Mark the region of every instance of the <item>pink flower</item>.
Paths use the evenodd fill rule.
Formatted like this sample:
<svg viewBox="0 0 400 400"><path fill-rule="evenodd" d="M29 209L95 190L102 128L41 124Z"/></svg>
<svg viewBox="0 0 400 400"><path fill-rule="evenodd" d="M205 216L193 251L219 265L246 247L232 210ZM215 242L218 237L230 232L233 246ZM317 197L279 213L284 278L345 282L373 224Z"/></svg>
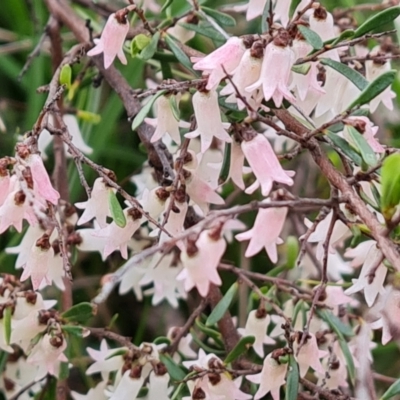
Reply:
<svg viewBox="0 0 400 400"><path fill-rule="evenodd" d="M325 356L328 353L325 351L319 351L315 335L309 332L308 337L301 348L298 355L296 355L298 349L301 342L301 338L294 342L293 348L296 360L299 365L299 372L301 377L304 377L310 367L312 367L316 372L320 374L324 374L324 369L319 359Z"/></svg>
<svg viewBox="0 0 400 400"><path fill-rule="evenodd" d="M63 353L67 346L65 338L61 335L55 335L45 334L39 342L33 349L27 360L28 363L40 366L39 367L36 378L40 379L46 375L47 373L56 377L58 377L61 362L68 362L68 360Z"/></svg>
<svg viewBox="0 0 400 400"><path fill-rule="evenodd" d="M275 41L267 45L264 55L260 78L253 84L247 87L247 92L252 92L256 89L262 86L264 97L266 101L270 100L272 98L277 108L280 107L284 98L291 102L295 102L295 99L289 89L289 81L291 74L291 69L295 60L294 54L292 50L289 46L283 46L275 44L278 40Z"/></svg>
<svg viewBox="0 0 400 400"><path fill-rule="evenodd" d="M50 244L48 235L44 234L32 247L30 254L21 277L21 281L31 278L33 289L35 290L39 289L42 285L42 283L51 284L51 280L49 276L49 268L54 266L50 265L54 259L54 250Z"/></svg>
<svg viewBox="0 0 400 400"><path fill-rule="evenodd" d="M196 242L190 241L182 252L180 256L184 269L177 277L178 280L184 280L185 291L189 291L196 286L201 296L206 298L211 283L218 285L222 283L217 271L218 265L226 249L226 241L221 237L215 237L215 232L202 231Z"/></svg>
<svg viewBox="0 0 400 400"><path fill-rule="evenodd" d="M246 324L245 328L239 328L238 331L242 336L255 336L255 341L253 345L254 350L260 357L264 357L264 344L273 344L276 342L269 337L266 333L268 326L270 322L270 316L263 312L264 310L259 311L257 310L252 310L249 314Z"/></svg>
<svg viewBox="0 0 400 400"><path fill-rule="evenodd" d="M280 164L268 140L262 134L256 134L250 141L243 140L241 145L242 149L251 168L257 179L251 186L247 188L245 192L249 194L253 193L261 184L261 187L263 196L267 196L271 190L274 181L289 185L289 186L293 185L293 181L290 177L294 175L294 171L285 171Z"/></svg>
<svg viewBox="0 0 400 400"><path fill-rule="evenodd" d="M254 375L247 375L245 378L252 382L260 385L259 388L254 397L255 400L257 400L261 398L270 392L274 400L279 400L280 398L279 391L280 393L280 387L285 384L285 379L288 367L288 363L281 364L272 357L272 353L270 353L264 360L262 369L261 373Z"/></svg>
<svg viewBox="0 0 400 400"><path fill-rule="evenodd" d="M226 43L205 57L204 58L192 57L190 61L195 62L193 66L194 70L202 70L204 73L209 74L208 83L205 89L210 90L216 87L226 74L231 74L238 65L243 55L245 48L242 39L235 37L230 37ZM226 72L223 70L222 65Z"/></svg>
<svg viewBox="0 0 400 400"><path fill-rule="evenodd" d="M174 98L176 98L176 102L179 103L180 96L173 96L172 94L171 96L161 96L156 100L157 116L156 118L145 118L145 122L153 126L156 128L152 137L151 137L151 141L152 143L157 141L162 138L165 134L168 134L171 137L172 140L179 145L181 143L181 137L180 137L179 127L189 127L191 125L185 122L182 122L176 119L171 108L170 99L172 95Z"/></svg>
<svg viewBox="0 0 400 400"><path fill-rule="evenodd" d="M264 247L272 262L276 263L278 259L277 250L277 244L281 244L283 241L279 237L285 221L288 210L285 206L281 208L275 208L259 209L253 228L250 230L236 235L236 239L240 241L249 240L250 238L250 243L245 254L246 257L251 257L259 252Z"/></svg>
<svg viewBox="0 0 400 400"><path fill-rule="evenodd" d="M215 90L203 92L199 91L195 93L192 99L193 106L197 124L197 129L186 134L185 137L190 138L194 138L200 135L201 143L201 152L204 153L210 146L214 137L225 142L231 142L231 139L225 129L229 127L230 123L222 123L218 101L218 96Z"/></svg>
<svg viewBox="0 0 400 400"><path fill-rule="evenodd" d="M42 158L37 154L31 154L26 161L28 166L30 167L33 180L34 184L34 191L43 198L56 206L60 196L58 192L54 189L51 183L47 172L44 166Z"/></svg>
<svg viewBox="0 0 400 400"><path fill-rule="evenodd" d="M345 295L350 295L360 291L364 290L365 299L369 307L371 307L375 301L378 294L384 294L385 290L383 285L387 274L387 269L384 264L380 263L372 278L371 274L371 268L375 268L380 259L382 263L382 252L373 244L368 252L364 263L359 275L359 279L353 279L353 285L345 291Z"/></svg>
<svg viewBox="0 0 400 400"><path fill-rule="evenodd" d="M206 214L208 211L208 204L218 204L220 205L225 204L224 199L219 195L218 195L212 187L195 173L191 173L191 174L186 180L186 191L192 201L199 206L203 213Z"/></svg>
<svg viewBox="0 0 400 400"><path fill-rule="evenodd" d="M0 234L7 230L10 226L14 226L17 231L21 233L23 219L26 219L30 225L34 225L37 221L37 219L31 207L26 200L26 196L24 192L20 190L16 190L9 193L3 204L0 208Z"/></svg>
<svg viewBox="0 0 400 400"><path fill-rule="evenodd" d="M246 19L248 21L253 19L263 14L263 13L267 0L249 0L247 8Z"/></svg>
<svg viewBox="0 0 400 400"><path fill-rule="evenodd" d="M116 56L118 57L122 64L127 64L127 60L123 51L123 45L129 30L129 23L125 20L124 22L117 20L115 12L109 16L100 38L95 47L90 50L87 54L89 56L94 56L104 52L104 66L107 70L113 62Z"/></svg>
<svg viewBox="0 0 400 400"><path fill-rule="evenodd" d="M248 92L246 88L254 83L259 79L262 65L262 51L260 57L255 57L257 50L252 48L245 51L239 65L233 74L232 81L236 87L237 90L243 98L245 98L248 104L255 109L257 109L262 99L262 94L260 97L258 89L252 92ZM242 100L238 98L234 86L229 82L220 92L220 96L230 95L226 100L227 103L237 103L239 110L244 109L245 105ZM256 42L253 47L262 46L260 42Z"/></svg>
<svg viewBox="0 0 400 400"><path fill-rule="evenodd" d="M378 77L386 72L391 70L391 65L389 61L387 61L383 64L379 62L375 62L372 60L367 60L365 63L366 75L366 79L370 82L374 81ZM370 103L370 110L372 113L375 112L381 102L382 102L387 109L393 110L393 100L396 96L389 86L379 95L373 99ZM370 52L372 57L378 53L377 48Z"/></svg>
<svg viewBox="0 0 400 400"><path fill-rule="evenodd" d="M312 243L316 242L318 243L316 257L317 255L318 260L322 260L324 253L323 245L326 239L327 234L330 226L333 214L333 211L332 210L317 226L313 233L308 237L308 242ZM349 228L341 221L337 220L335 223L332 234L330 239L329 250L331 253L335 253L335 248L343 243L344 240L349 236L350 232ZM307 219L303 220L309 229L313 224Z"/></svg>
<svg viewBox="0 0 400 400"><path fill-rule="evenodd" d="M126 219L126 223L125 227L119 227L114 221L105 228L99 231L94 235L101 237L107 238L104 249L103 254L104 259L109 256L113 251L118 250L121 252L121 256L125 259L127 259L128 255L127 249L128 243L131 240L132 236L140 226L142 222L142 218L140 213L135 209L126 209L123 211Z"/></svg>
<svg viewBox="0 0 400 400"><path fill-rule="evenodd" d="M240 189L244 190L245 186L243 179L243 174L244 156L243 152L241 148L241 144L234 139L231 144L231 146L229 176L227 181L230 177L237 187L241 188Z"/></svg>
<svg viewBox="0 0 400 400"><path fill-rule="evenodd" d="M110 396L109 399L112 400L129 400L137 398L137 396L144 382L144 378L142 376L138 378L132 378L130 375L132 370L127 370L123 375L118 383L114 388L113 392L106 391L106 394Z"/></svg>
<svg viewBox="0 0 400 400"><path fill-rule="evenodd" d="M0 173L0 206L3 204L9 192L10 182L11 181L9 173L6 169L4 172L4 174Z"/></svg>
<svg viewBox="0 0 400 400"><path fill-rule="evenodd" d="M355 248L351 248L347 249L344 255L346 258L350 258L354 260L352 260L350 265L353 267L359 267L364 264L367 258L369 252L372 247L372 246L376 245L376 241L372 240L366 240L366 241L359 243Z"/></svg>
<svg viewBox="0 0 400 400"><path fill-rule="evenodd" d="M114 191L116 190L107 185L102 178L97 178L94 183L92 191L91 196L86 202L75 203L75 206L80 209L84 209L84 211L77 223L78 225L82 225L95 218L101 228L105 228L107 226L106 219L111 216L111 212L109 206L109 199L110 191Z"/></svg>
<svg viewBox="0 0 400 400"><path fill-rule="evenodd" d="M309 92L313 91L318 97L325 93L325 91L321 86L317 79L319 70L318 72L317 62L311 62L307 64L311 67L305 75L298 73L293 73L293 79L291 84L291 88L296 87L299 99L302 103L305 101ZM297 59L305 57L312 50L312 46L308 44L305 40L301 40L295 39L293 42L293 49L295 54L295 58Z"/></svg>
<svg viewBox="0 0 400 400"><path fill-rule="evenodd" d="M375 137L375 136L379 129L379 127L373 125L372 121L368 117L358 116L353 116L346 119L352 126L352 124L356 125L356 129L361 132L368 143L374 152L379 153L383 153L386 151L383 147ZM344 135L349 142L349 136L345 133L347 133L346 125L345 124Z"/></svg>
<svg viewBox="0 0 400 400"><path fill-rule="evenodd" d="M372 329L377 329L382 328L382 344L385 345L392 339L393 335L397 335L398 329L400 325L400 291L396 289L391 286L386 288L386 293L380 298L379 305L379 313L381 316L379 319L371 324Z"/></svg>
<svg viewBox="0 0 400 400"><path fill-rule="evenodd" d="M282 25L285 27L289 21L289 11L291 3L291 0L276 0L274 10L274 19L279 20L280 20Z"/></svg>

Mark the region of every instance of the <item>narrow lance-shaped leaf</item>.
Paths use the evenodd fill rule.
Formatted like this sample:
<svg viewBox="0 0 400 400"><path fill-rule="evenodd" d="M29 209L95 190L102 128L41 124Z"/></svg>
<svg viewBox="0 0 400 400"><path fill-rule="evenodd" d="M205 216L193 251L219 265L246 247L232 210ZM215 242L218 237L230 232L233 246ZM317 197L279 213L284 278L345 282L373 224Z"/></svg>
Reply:
<svg viewBox="0 0 400 400"><path fill-rule="evenodd" d="M299 254L299 244L297 238L293 236L288 236L286 243L286 249L287 259L285 267L287 269L291 269L295 268L296 264L296 261Z"/></svg>
<svg viewBox="0 0 400 400"><path fill-rule="evenodd" d="M202 6L201 8L204 12L205 13L212 18L217 22L222 25L232 27L236 25L236 21L233 17L229 15L210 8L208 7Z"/></svg>
<svg viewBox="0 0 400 400"><path fill-rule="evenodd" d="M350 142L358 151L361 155L363 159L368 166L373 166L377 163L377 159L376 155L362 134L357 131L354 127L350 125L346 125L345 130L349 138Z"/></svg>
<svg viewBox="0 0 400 400"><path fill-rule="evenodd" d="M168 98L171 110L174 117L177 121L180 121L180 112L177 101L176 96L172 95Z"/></svg>
<svg viewBox="0 0 400 400"><path fill-rule="evenodd" d="M169 35L165 35L165 40L168 46L179 62L184 66L191 71L193 71L192 66L192 64L189 58L179 46L175 40Z"/></svg>
<svg viewBox="0 0 400 400"><path fill-rule="evenodd" d="M198 327L201 332L213 339L218 346L223 347L223 344L222 337L221 333L203 324L199 318L197 318L195 322L196 326Z"/></svg>
<svg viewBox="0 0 400 400"><path fill-rule="evenodd" d="M4 308L3 315L4 335L5 341L8 346L10 344L11 334L11 327L12 313L11 306L8 306Z"/></svg>
<svg viewBox="0 0 400 400"><path fill-rule="evenodd" d="M327 322L330 327L339 335L339 334L344 335L350 337L354 336L354 333L352 329L349 325L344 324L340 319L331 312L327 310L322 310L318 312L318 314L323 320Z"/></svg>
<svg viewBox="0 0 400 400"><path fill-rule="evenodd" d="M263 11L261 22L261 32L267 32L267 31L269 28L268 20L268 16L270 11L271 4L271 0L267 0Z"/></svg>
<svg viewBox="0 0 400 400"><path fill-rule="evenodd" d="M116 195L113 190L109 190L109 207L111 214L111 216L116 225L122 228L126 227L126 218L119 202Z"/></svg>
<svg viewBox="0 0 400 400"><path fill-rule="evenodd" d="M381 400L388 400L399 394L400 394L400 378L393 383L383 395L380 399Z"/></svg>
<svg viewBox="0 0 400 400"><path fill-rule="evenodd" d="M68 310L61 314L62 318L70 322L84 323L91 317L96 314L96 307L92 304L87 302L83 302L73 306Z"/></svg>
<svg viewBox="0 0 400 400"><path fill-rule="evenodd" d="M342 41L346 39L350 39L354 37L354 35L355 31L350 29L343 31L338 37L332 40L325 41L324 44L330 44L333 46Z"/></svg>
<svg viewBox="0 0 400 400"><path fill-rule="evenodd" d="M224 362L226 365L234 361L235 360L244 353L253 345L255 341L255 337L253 336L245 336L247 337L242 337L237 344L227 356Z"/></svg>
<svg viewBox="0 0 400 400"><path fill-rule="evenodd" d="M360 73L344 64L333 60L328 58L323 58L320 60L321 64L326 65L343 75L353 83L356 87L362 91L368 86L368 82Z"/></svg>
<svg viewBox="0 0 400 400"><path fill-rule="evenodd" d="M289 17L292 18L296 9L300 3L302 1L300 0L291 0L291 2L289 10Z"/></svg>
<svg viewBox="0 0 400 400"><path fill-rule="evenodd" d="M310 29L302 25L298 25L298 28L301 33L307 42L316 50L320 50L323 46L323 42L321 38L317 33Z"/></svg>
<svg viewBox="0 0 400 400"><path fill-rule="evenodd" d="M391 70L381 75L371 82L350 105L347 109L350 110L358 106L361 106L368 103L380 94L387 88L392 84L396 76L396 70Z"/></svg>
<svg viewBox="0 0 400 400"><path fill-rule="evenodd" d="M343 153L345 155L353 161L356 165L361 166L362 164L362 159L360 155L352 148L346 140L334 133L328 131L327 135L326 135L338 149L340 149Z"/></svg>
<svg viewBox="0 0 400 400"><path fill-rule="evenodd" d="M210 38L214 40L225 42L226 38L219 32L209 23L207 22L203 22L196 25L194 24L180 22L179 25L189 30L191 30L202 35Z"/></svg>
<svg viewBox="0 0 400 400"><path fill-rule="evenodd" d="M285 400L295 400L298 398L299 376L299 368L294 356L290 354L289 359L289 366L286 381L287 379L286 387L286 391Z"/></svg>
<svg viewBox="0 0 400 400"><path fill-rule="evenodd" d="M381 210L386 220L391 220L396 210L396 208L400 202L400 154L396 153L398 154L393 154L386 158L381 169Z"/></svg>
<svg viewBox="0 0 400 400"><path fill-rule="evenodd" d="M142 123L150 111L154 103L157 99L159 97L165 93L165 91L163 90L154 95L141 109L135 117L133 121L131 126L132 130L136 130Z"/></svg>
<svg viewBox="0 0 400 400"><path fill-rule="evenodd" d="M233 300L238 289L238 284L236 281L229 289L225 294L218 304L215 307L209 316L206 322L206 326L211 326L218 322L229 308Z"/></svg>
<svg viewBox="0 0 400 400"><path fill-rule="evenodd" d="M348 346L348 344L344 338L340 335L338 335L339 337L339 344L343 353L345 359L348 372L351 381L354 386L355 382L355 378L356 376L355 371L355 367L353 357Z"/></svg>
<svg viewBox="0 0 400 400"><path fill-rule="evenodd" d="M400 7L393 7L382 11L374 15L366 21L355 31L354 36L356 38L362 36L367 33L393 21L400 15Z"/></svg>

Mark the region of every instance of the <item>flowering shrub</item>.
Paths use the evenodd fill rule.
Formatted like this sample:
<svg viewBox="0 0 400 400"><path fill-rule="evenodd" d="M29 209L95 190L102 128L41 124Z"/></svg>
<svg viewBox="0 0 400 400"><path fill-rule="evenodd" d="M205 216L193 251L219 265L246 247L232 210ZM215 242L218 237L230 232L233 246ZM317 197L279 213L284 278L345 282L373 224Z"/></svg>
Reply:
<svg viewBox="0 0 400 400"><path fill-rule="evenodd" d="M323 399L390 399L400 394L397 341L400 337L400 207L400 157L395 135L384 129L387 120L399 123L390 111L396 110L397 72L390 63L400 55L394 27L399 24L400 10L397 0L344 7L324 0L251 0L242 4L178 0L130 2L78 0L47 0L30 5L35 29L48 17L42 36L30 41L33 49L20 73L20 85L38 90L27 103L28 122L10 118L18 113L7 99L0 124L0 197L1 269L0 286L0 389L4 399L170 400ZM23 31L22 27L0 32L6 42ZM7 71L17 62L5 49ZM12 14L23 3L19 0L5 7ZM44 72L48 62L53 73Z"/></svg>

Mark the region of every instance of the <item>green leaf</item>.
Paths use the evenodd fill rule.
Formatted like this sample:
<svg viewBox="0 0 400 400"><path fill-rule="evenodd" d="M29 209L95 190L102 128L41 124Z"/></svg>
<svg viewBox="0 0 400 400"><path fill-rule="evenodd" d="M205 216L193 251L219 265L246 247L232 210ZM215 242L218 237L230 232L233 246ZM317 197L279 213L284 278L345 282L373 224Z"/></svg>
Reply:
<svg viewBox="0 0 400 400"><path fill-rule="evenodd" d="M225 313L229 308L235 296L238 289L238 284L236 281L228 290L220 301L215 307L212 311L208 318L206 322L206 326L211 326L215 324L223 317Z"/></svg>
<svg viewBox="0 0 400 400"><path fill-rule="evenodd" d="M148 60L152 58L156 51L158 46L158 44L160 37L160 32L156 32L151 39L148 45L142 50L140 54L140 58L144 60Z"/></svg>
<svg viewBox="0 0 400 400"><path fill-rule="evenodd" d="M169 355L165 354L160 354L159 356L160 360L165 366L172 380L176 381L180 381L184 379L186 375L185 373L178 365Z"/></svg>
<svg viewBox="0 0 400 400"><path fill-rule="evenodd" d="M109 209L113 220L116 224L119 227L124 228L126 225L126 218L124 214L123 210L120 204L114 191L110 189L109 192L108 200L109 204Z"/></svg>
<svg viewBox="0 0 400 400"><path fill-rule="evenodd" d="M208 353L212 353L217 355L221 355L226 354L225 348L224 350L220 349L214 348L208 345L202 340L198 338L196 333L193 328L190 332L192 334L192 338L193 342Z"/></svg>
<svg viewBox="0 0 400 400"><path fill-rule="evenodd" d="M380 94L388 87L392 84L396 76L396 72L394 69L383 74L378 77L367 86L360 94L357 99L354 100L347 109L349 110L357 106L361 106L368 103Z"/></svg>
<svg viewBox="0 0 400 400"><path fill-rule="evenodd" d="M300 0L292 0L290 6L289 13L289 17L292 18L296 9L300 3L302 1Z"/></svg>
<svg viewBox="0 0 400 400"><path fill-rule="evenodd" d="M68 378L69 376L69 363L67 362L61 362L60 365L59 370L59 374L58 376L59 380L64 380Z"/></svg>
<svg viewBox="0 0 400 400"><path fill-rule="evenodd" d="M317 33L303 25L298 25L298 28L301 33L307 42L316 50L320 50L323 46L324 44L321 38Z"/></svg>
<svg viewBox="0 0 400 400"><path fill-rule="evenodd" d="M320 318L321 318L328 323L329 326L335 331L337 335L344 335L348 337L350 337L354 336L354 333L350 325L345 324L336 316L331 312L327 310L322 310L318 311Z"/></svg>
<svg viewBox="0 0 400 400"><path fill-rule="evenodd" d="M88 122L92 124L97 124L101 122L101 115L91 112L83 110L77 110L77 112L76 114L78 118L86 122Z"/></svg>
<svg viewBox="0 0 400 400"><path fill-rule="evenodd" d="M140 126L150 111L154 103L157 99L159 97L165 93L165 90L162 90L149 99L149 100L141 109L135 117L132 123L131 129L134 131L135 130Z"/></svg>
<svg viewBox="0 0 400 400"><path fill-rule="evenodd" d="M164 336L159 336L161 337L158 337L152 342L157 345L164 344L168 345L168 347L171 343L171 340L168 338Z"/></svg>
<svg viewBox="0 0 400 400"><path fill-rule="evenodd" d="M253 345L255 341L255 337L253 336L245 336L247 337L242 337L236 345L227 356L224 362L227 365L231 363L244 353L248 351L249 348Z"/></svg>
<svg viewBox="0 0 400 400"><path fill-rule="evenodd" d="M311 63L302 63L304 64L293 65L291 69L292 69L293 72L304 75L307 75L311 67Z"/></svg>
<svg viewBox="0 0 400 400"><path fill-rule="evenodd" d="M287 269L291 269L295 268L296 265L296 261L299 253L299 244L297 238L294 236L288 236L287 240L286 241L286 251L287 259L285 267Z"/></svg>
<svg viewBox="0 0 400 400"><path fill-rule="evenodd" d="M290 355L289 358L289 364L288 371L286 379L287 383L286 384L286 389L285 400L295 400L298 398L299 376L299 368L294 356L295 355Z"/></svg>
<svg viewBox="0 0 400 400"><path fill-rule="evenodd" d="M62 325L61 329L71 335L79 337L83 337L84 330L82 327L73 325Z"/></svg>
<svg viewBox="0 0 400 400"><path fill-rule="evenodd" d="M400 394L400 379L399 379L393 383L387 390L380 399L381 400L387 400L393 397L398 394Z"/></svg>
<svg viewBox="0 0 400 400"><path fill-rule="evenodd" d="M9 353L4 351L0 350L0 373L2 374L6 367L9 355Z"/></svg>
<svg viewBox="0 0 400 400"><path fill-rule="evenodd" d="M192 66L192 64L189 58L179 46L173 37L167 34L166 36L165 34L165 40L168 46L179 62L180 63L188 69L194 72Z"/></svg>
<svg viewBox="0 0 400 400"><path fill-rule="evenodd" d="M360 166L362 165L362 159L360 155L352 148L346 140L332 132L328 132L326 136L331 140L333 144L337 147L348 157L357 165Z"/></svg>
<svg viewBox="0 0 400 400"><path fill-rule="evenodd" d="M267 32L269 28L268 19L270 7L271 0L267 0L265 4L264 9L262 14L261 25L261 33Z"/></svg>
<svg viewBox="0 0 400 400"><path fill-rule="evenodd" d="M350 351L347 343L345 339L340 335L338 335L339 337L339 344L341 348L343 354L345 358L347 368L350 379L353 385L355 384L355 380L356 376L355 371L355 367L353 357Z"/></svg>
<svg viewBox="0 0 400 400"><path fill-rule="evenodd" d="M226 26L233 27L236 25L236 21L233 17L229 15L210 8L203 6L201 8L203 11L217 22L222 25Z"/></svg>
<svg viewBox="0 0 400 400"><path fill-rule="evenodd" d="M72 73L71 65L67 64L62 67L60 72L59 81L61 85L66 85L67 89L70 89L71 85Z"/></svg>
<svg viewBox="0 0 400 400"><path fill-rule="evenodd" d="M144 49L149 45L151 41L150 37L144 34L139 34L134 37L131 42L130 47L130 52L132 57L136 56Z"/></svg>
<svg viewBox="0 0 400 400"><path fill-rule="evenodd" d="M209 23L207 22L202 22L196 25L187 23L180 22L179 25L180 25L186 29L193 31L206 37L208 37L214 40L220 41L222 42L226 42L226 38L219 32Z"/></svg>
<svg viewBox="0 0 400 400"><path fill-rule="evenodd" d="M389 8L378 13L374 15L363 23L360 27L357 28L353 37L357 38L364 35L369 32L379 27L387 24L395 20L400 14L400 7L395 7Z"/></svg>
<svg viewBox="0 0 400 400"><path fill-rule="evenodd" d="M340 35L340 36L332 40L327 40L329 41L324 42L324 44L330 44L333 46L340 42L354 37L354 35L355 31L350 29L343 31Z"/></svg>
<svg viewBox="0 0 400 400"><path fill-rule="evenodd" d="M165 11L167 8L171 6L174 0L167 0L162 7L161 12Z"/></svg>
<svg viewBox="0 0 400 400"><path fill-rule="evenodd" d="M203 324L199 318L197 318L195 322L196 325L202 333L203 333L214 340L216 344L217 345L222 348L224 346L221 333Z"/></svg>
<svg viewBox="0 0 400 400"><path fill-rule="evenodd" d="M175 95L170 95L168 99L171 110L174 117L177 121L180 121L180 111L178 105L177 100Z"/></svg>
<svg viewBox="0 0 400 400"><path fill-rule="evenodd" d="M84 323L90 318L96 314L96 307L92 304L88 302L83 302L73 306L68 310L61 314L62 318L69 322Z"/></svg>
<svg viewBox="0 0 400 400"><path fill-rule="evenodd" d="M368 86L368 82L360 73L344 64L333 60L328 58L320 59L321 64L326 65L343 75L355 85L358 89L363 90Z"/></svg>
<svg viewBox="0 0 400 400"><path fill-rule="evenodd" d="M396 210L396 208L400 202L400 154L396 153L389 156L384 160L383 165L381 169L381 202L380 204L382 212L386 220L391 220Z"/></svg>
<svg viewBox="0 0 400 400"><path fill-rule="evenodd" d="M362 158L368 166L372 166L376 165L377 161L377 156L364 137L357 129L350 125L345 125L345 136L358 152L361 154Z"/></svg>
<svg viewBox="0 0 400 400"><path fill-rule="evenodd" d="M6 344L8 345L10 344L11 334L11 329L12 311L11 306L8 306L4 308L3 316L4 336Z"/></svg>

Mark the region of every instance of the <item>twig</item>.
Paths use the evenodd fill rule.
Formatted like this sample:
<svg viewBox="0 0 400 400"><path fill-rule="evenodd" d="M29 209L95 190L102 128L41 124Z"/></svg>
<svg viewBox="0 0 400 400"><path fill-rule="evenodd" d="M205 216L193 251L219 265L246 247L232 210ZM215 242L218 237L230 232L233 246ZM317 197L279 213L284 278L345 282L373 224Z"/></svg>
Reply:
<svg viewBox="0 0 400 400"><path fill-rule="evenodd" d="M191 313L183 327L177 329L175 336L171 344L164 350L170 354L174 354L177 350L181 339L189 332L197 317L199 317L207 305L207 299L202 298L197 308Z"/></svg>

